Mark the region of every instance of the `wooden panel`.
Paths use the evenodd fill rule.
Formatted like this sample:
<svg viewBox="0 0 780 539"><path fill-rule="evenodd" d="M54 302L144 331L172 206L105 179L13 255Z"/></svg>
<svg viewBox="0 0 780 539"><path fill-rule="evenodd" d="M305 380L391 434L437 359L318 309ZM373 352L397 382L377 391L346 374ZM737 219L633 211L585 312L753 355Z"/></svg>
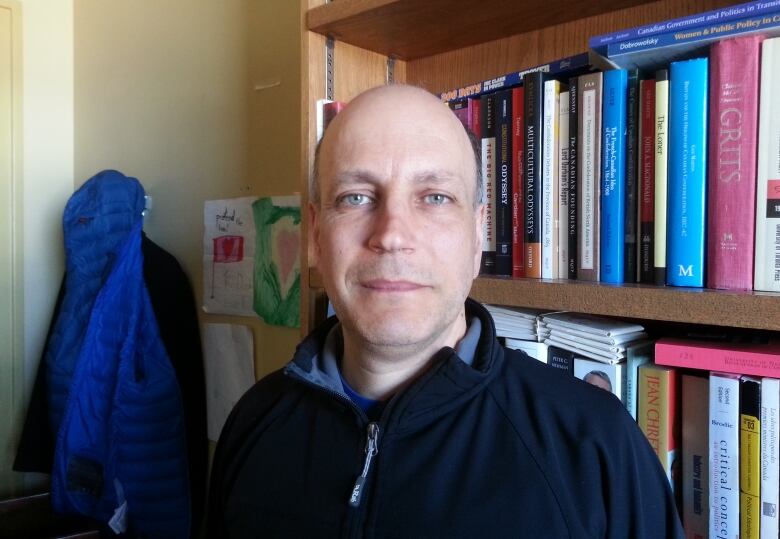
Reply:
<svg viewBox="0 0 780 539"><path fill-rule="evenodd" d="M308 16L308 28L324 35L332 35L337 39L366 49L408 60L423 57L536 29L644 3L649 0L527 0L521 1L507 0L340 0L311 10Z"/></svg>
<svg viewBox="0 0 780 539"><path fill-rule="evenodd" d="M481 278L476 280L472 289L471 296L480 302L557 310L566 310L619 317L722 326L774 330L780 330L780 295L760 292L736 292L701 289L686 289L640 285L611 285L600 283L569 281L543 281L527 279Z"/></svg>
<svg viewBox="0 0 780 539"><path fill-rule="evenodd" d="M510 37L408 62L407 69L407 81L437 93L495 77L585 51L590 37L622 29L717 8L734 3L730 0L697 0L682 2L678 0L662 0L627 9L618 10Z"/></svg>

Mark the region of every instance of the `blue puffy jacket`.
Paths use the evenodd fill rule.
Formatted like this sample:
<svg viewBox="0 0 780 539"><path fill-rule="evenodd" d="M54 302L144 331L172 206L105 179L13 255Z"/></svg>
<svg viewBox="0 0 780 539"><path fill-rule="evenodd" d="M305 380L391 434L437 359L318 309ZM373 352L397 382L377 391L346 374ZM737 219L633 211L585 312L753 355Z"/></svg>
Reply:
<svg viewBox="0 0 780 539"><path fill-rule="evenodd" d="M46 354L50 419L57 440L52 473L52 502L56 511L87 515L109 524L117 531L126 531L133 536L176 538L190 535L190 509L183 409L177 380L162 342L144 281L141 245L143 189L138 181L115 171L104 171L86 182L69 200L64 214L64 236L66 251L65 294Z"/></svg>

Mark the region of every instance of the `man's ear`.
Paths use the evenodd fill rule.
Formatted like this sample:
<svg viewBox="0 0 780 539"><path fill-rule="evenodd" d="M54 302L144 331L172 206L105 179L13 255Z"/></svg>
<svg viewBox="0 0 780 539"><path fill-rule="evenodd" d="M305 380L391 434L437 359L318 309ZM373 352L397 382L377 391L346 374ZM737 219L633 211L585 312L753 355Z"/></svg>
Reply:
<svg viewBox="0 0 780 539"><path fill-rule="evenodd" d="M309 226L308 229L308 258L310 267L319 267L320 250L319 235L320 231L319 222L319 204L310 201L307 205Z"/></svg>
<svg viewBox="0 0 780 539"><path fill-rule="evenodd" d="M485 204L479 204L475 211L475 233L474 258L473 277L476 278L479 274L481 263L483 239L484 230L483 229L483 225L485 217L486 208Z"/></svg>

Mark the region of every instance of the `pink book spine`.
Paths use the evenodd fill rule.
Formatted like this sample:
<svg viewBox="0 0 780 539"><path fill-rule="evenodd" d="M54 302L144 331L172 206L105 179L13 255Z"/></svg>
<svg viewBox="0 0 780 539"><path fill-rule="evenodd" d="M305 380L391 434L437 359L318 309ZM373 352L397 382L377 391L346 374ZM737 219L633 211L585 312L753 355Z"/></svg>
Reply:
<svg viewBox="0 0 780 539"><path fill-rule="evenodd" d="M468 127L478 140L481 136L481 114L480 101L479 96L475 98L471 97L468 99L469 121Z"/></svg>
<svg viewBox="0 0 780 539"><path fill-rule="evenodd" d="M667 339L660 339L655 346L655 364L662 365L689 368L702 370L723 372L776 378L780 377L780 347L776 346L772 347L767 345L761 349L749 349L750 344L740 349L736 344L732 347L721 347L711 344L701 344L683 340Z"/></svg>
<svg viewBox="0 0 780 539"><path fill-rule="evenodd" d="M513 173L512 228L512 277L525 277L523 254L524 250L523 203L523 171L524 139L523 135L524 129L524 95L522 87L513 88L512 101L512 124Z"/></svg>
<svg viewBox="0 0 780 539"><path fill-rule="evenodd" d="M710 102L708 176L707 286L711 288L732 289L753 289L755 198L757 163L756 147L757 143L759 79L761 36L745 36L724 40L712 45L710 55Z"/></svg>

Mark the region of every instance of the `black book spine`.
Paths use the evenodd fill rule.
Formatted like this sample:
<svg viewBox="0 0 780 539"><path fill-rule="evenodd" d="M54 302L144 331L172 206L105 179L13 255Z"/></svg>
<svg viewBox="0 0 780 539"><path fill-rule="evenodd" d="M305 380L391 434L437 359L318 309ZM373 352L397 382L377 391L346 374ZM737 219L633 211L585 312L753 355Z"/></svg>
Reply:
<svg viewBox="0 0 780 539"><path fill-rule="evenodd" d="M569 143L568 210L568 279L577 279L577 249L578 245L577 222L577 197L578 175L578 155L577 151L578 135L578 77L571 77L569 81Z"/></svg>
<svg viewBox="0 0 780 539"><path fill-rule="evenodd" d="M497 189L496 198L496 257L495 274L505 276L512 276L512 126L512 89L496 92L496 185Z"/></svg>
<svg viewBox="0 0 780 539"><path fill-rule="evenodd" d="M625 229L624 252L624 282L638 282L637 257L637 244L638 222L637 206L638 196L639 128L639 72L636 68L628 71L627 104L626 170L625 209L624 225Z"/></svg>
<svg viewBox="0 0 780 539"><path fill-rule="evenodd" d="M568 350L566 350L553 346L548 346L548 366L566 371L573 376L574 374L574 365L575 353Z"/></svg>

